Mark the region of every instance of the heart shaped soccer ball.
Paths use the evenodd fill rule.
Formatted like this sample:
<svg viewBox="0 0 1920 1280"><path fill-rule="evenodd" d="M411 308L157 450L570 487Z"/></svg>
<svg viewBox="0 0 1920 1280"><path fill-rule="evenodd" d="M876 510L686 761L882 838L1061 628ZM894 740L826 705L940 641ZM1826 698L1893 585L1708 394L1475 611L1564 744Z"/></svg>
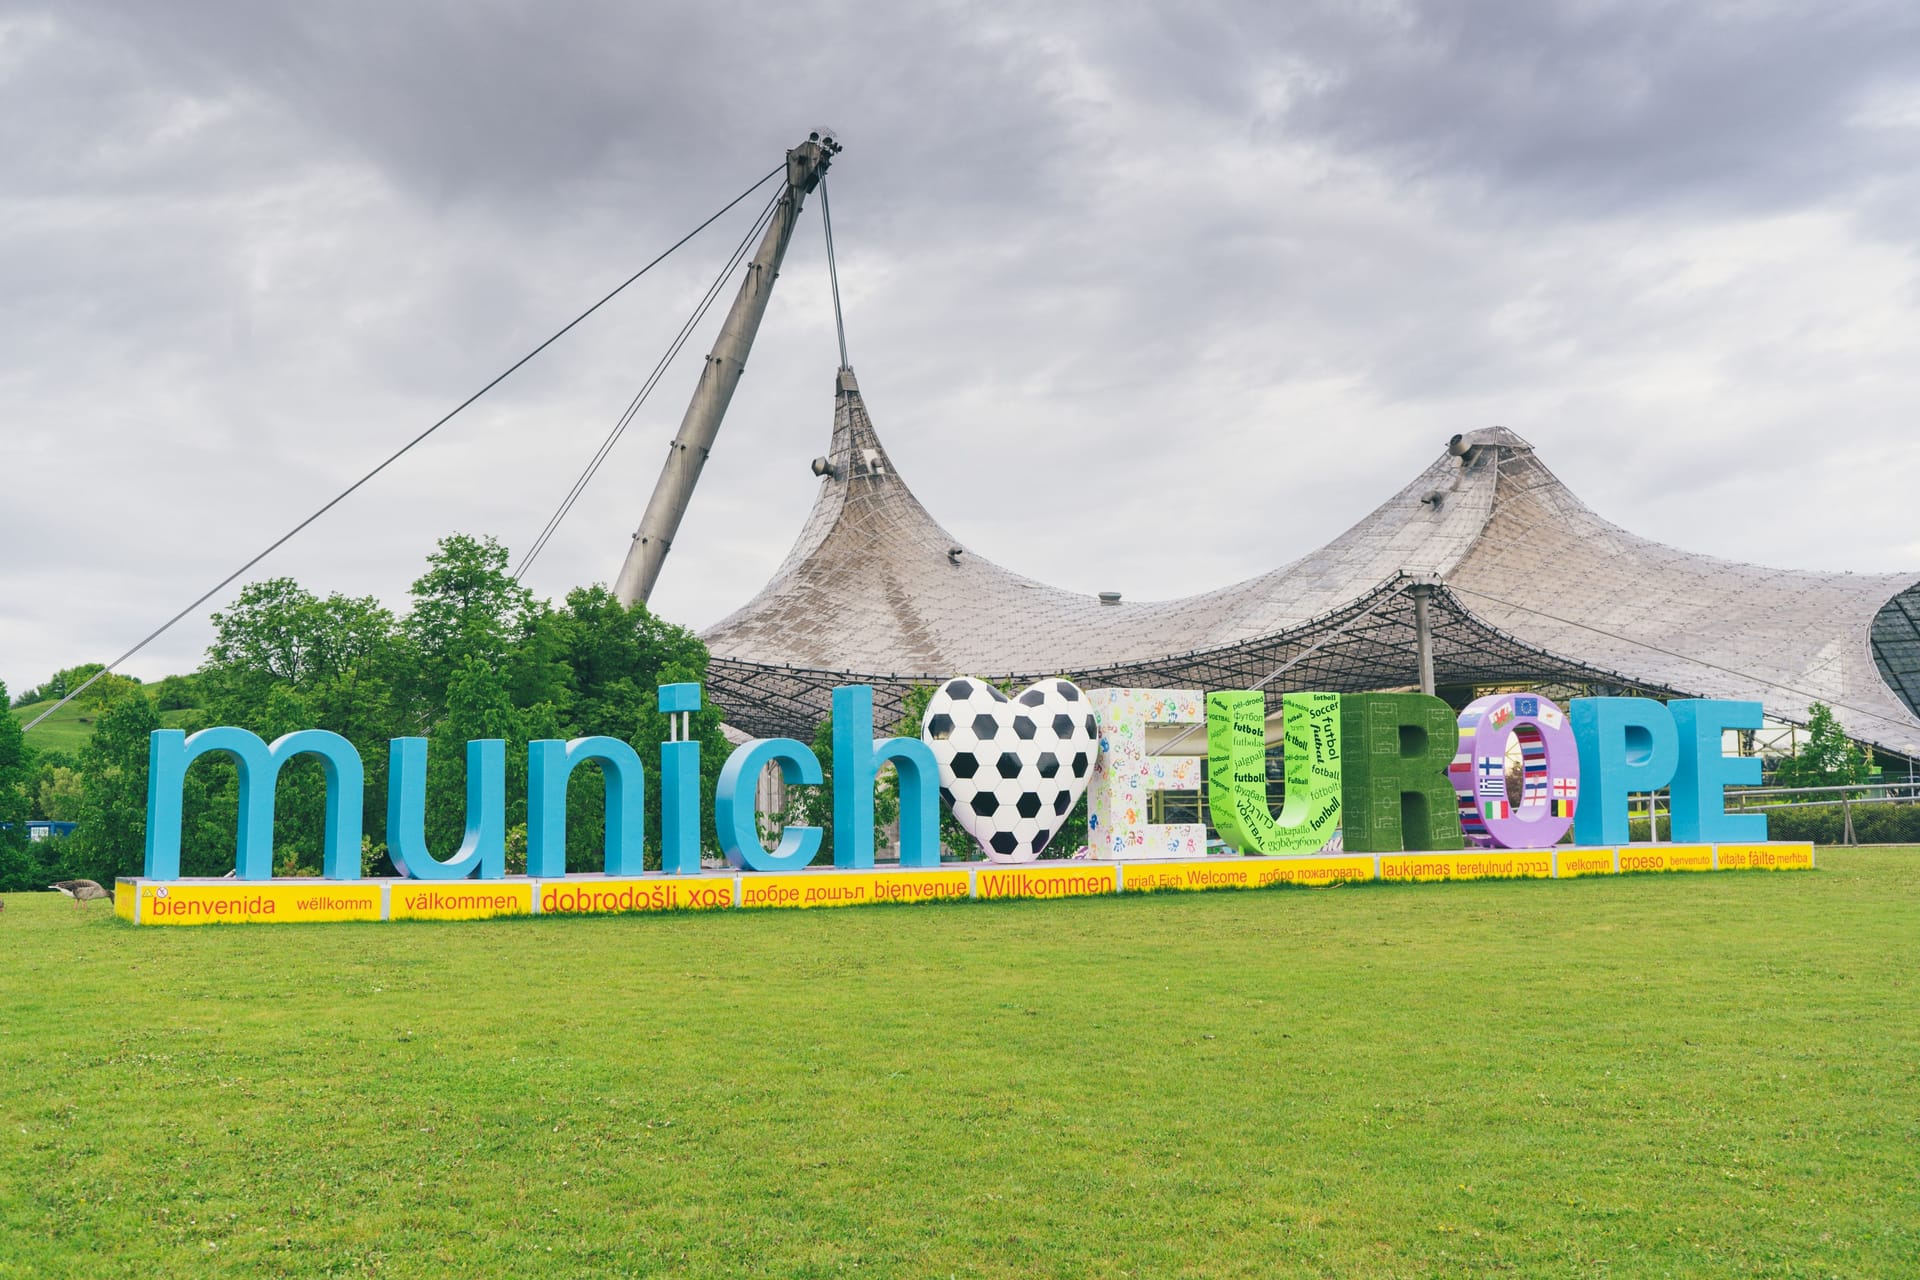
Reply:
<svg viewBox="0 0 1920 1280"><path fill-rule="evenodd" d="M978 842L987 859L998 862L1025 862L1039 857L1088 785L1098 745L1098 722L1080 688L1063 679L1041 680L1011 699L983 680L963 676L948 680L931 698L923 718L921 735L938 760L943 798L962 827Z"/></svg>

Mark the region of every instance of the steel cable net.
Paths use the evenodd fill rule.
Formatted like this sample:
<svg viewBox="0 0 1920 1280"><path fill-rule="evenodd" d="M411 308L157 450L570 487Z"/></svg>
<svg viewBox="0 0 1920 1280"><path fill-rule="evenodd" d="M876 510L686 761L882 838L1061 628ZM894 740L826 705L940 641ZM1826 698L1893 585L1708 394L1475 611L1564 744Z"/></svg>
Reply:
<svg viewBox="0 0 1920 1280"><path fill-rule="evenodd" d="M1022 684L1060 674L1088 687L1145 687L1220 690L1262 687L1274 698L1291 691L1355 692L1419 687L1414 606L1403 584L1394 582L1335 614L1286 633L1222 649L1166 655L1134 662L1054 671L935 671L898 674L769 665L713 656L707 681L714 701L726 709L730 725L760 736L809 736L829 707L833 687L856 682L874 685L876 725L897 724L908 691L961 673ZM1627 690L1622 676L1544 654L1480 622L1442 590L1435 592L1428 605L1437 684L1466 686L1518 683ZM1677 691L1635 682L1632 692L1676 697ZM1277 680L1268 678L1281 667L1289 667Z"/></svg>

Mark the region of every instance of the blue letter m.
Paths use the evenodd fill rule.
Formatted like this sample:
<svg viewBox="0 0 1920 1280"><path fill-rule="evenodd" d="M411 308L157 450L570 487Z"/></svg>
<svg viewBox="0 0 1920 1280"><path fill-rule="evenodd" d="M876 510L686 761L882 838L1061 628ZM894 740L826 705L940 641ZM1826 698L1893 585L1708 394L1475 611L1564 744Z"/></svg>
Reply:
<svg viewBox="0 0 1920 1280"><path fill-rule="evenodd" d="M264 880L272 877L275 793L280 769L291 757L313 754L322 760L326 782L324 873L328 879L359 879L364 777L362 762L354 746L342 736L325 730L304 730L282 736L269 745L249 730L219 726L187 736L180 730L161 730L151 733L145 859L145 877L168 882L179 878L183 789L187 767L202 755L222 750L236 757L239 777L236 870L242 880Z"/></svg>

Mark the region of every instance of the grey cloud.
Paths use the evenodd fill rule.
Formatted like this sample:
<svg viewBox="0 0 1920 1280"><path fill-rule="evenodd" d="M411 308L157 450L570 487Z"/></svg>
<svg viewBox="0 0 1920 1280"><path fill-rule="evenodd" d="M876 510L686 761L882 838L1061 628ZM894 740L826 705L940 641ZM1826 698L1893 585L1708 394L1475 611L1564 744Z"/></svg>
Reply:
<svg viewBox="0 0 1920 1280"><path fill-rule="evenodd" d="M1471 175L1502 196L1588 214L1679 204L1746 210L1804 206L1857 184L1870 172L1913 162L1920 148L1913 133L1874 129L1854 120L1875 89L1911 83L1920 70L1920 11L1898 4L1638 3L1542 4L1521 0L1475 0L1469 3L1319 6L1275 11L1275 36L1304 50L1311 71L1272 122L1277 133L1308 132L1341 147L1378 150L1410 176L1445 181Z"/></svg>
<svg viewBox="0 0 1920 1280"><path fill-rule="evenodd" d="M631 216L647 220L646 200L679 185L721 186L740 177L742 154L773 155L791 143L797 120L840 107L858 118L861 145L921 156L928 165L960 161L1004 186L1023 172L1039 174L1051 138L1041 93L1020 50L999 44L964 10L868 5L856 11L748 4L669 4L236 6L188 1L176 6L90 4L87 28L96 38L142 49L150 74L166 75L185 93L216 101L238 95L294 121L310 141L351 151L430 207L481 202L500 216L553 218L571 201L633 201Z"/></svg>
<svg viewBox="0 0 1920 1280"><path fill-rule="evenodd" d="M0 221L0 473L56 479L60 516L17 498L0 506L0 674L17 687L62 664L114 653L469 392L764 169L812 123L834 124L849 145L831 181L854 364L894 457L937 515L983 553L1062 585L1148 597L1189 592L1272 567L1330 536L1419 469L1452 431L1501 422L1520 431L1607 516L1689 547L1776 562L1865 569L1920 564L1904 501L1920 471L1904 440L1920 396L1906 337L1920 314L1910 258L1912 127L1860 121L1861 104L1914 91L1913 20L1901 5L1788 9L1577 5L844 6L840 5L134 5L88 1L0 17L0 141L11 163ZM398 603L434 537L453 529L530 540L744 227L745 214L715 229L257 571ZM656 602L668 616L704 624L747 598L783 555L813 493L805 466L827 437L835 356L816 213L804 228ZM671 373L531 576L543 594L613 574L691 384L690 362ZM190 621L134 666L149 676L194 665L207 631ZM1822 467L1792 456L1812 436L1835 451Z"/></svg>

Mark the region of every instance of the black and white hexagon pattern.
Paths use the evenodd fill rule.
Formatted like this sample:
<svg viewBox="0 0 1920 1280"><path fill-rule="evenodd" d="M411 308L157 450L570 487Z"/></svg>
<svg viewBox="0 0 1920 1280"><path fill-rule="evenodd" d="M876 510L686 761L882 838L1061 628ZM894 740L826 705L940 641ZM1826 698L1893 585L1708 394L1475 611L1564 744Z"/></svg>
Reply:
<svg viewBox="0 0 1920 1280"><path fill-rule="evenodd" d="M934 693L923 716L922 736L939 762L943 799L990 861L1021 862L1038 858L1088 785L1098 745L1098 722L1080 688L1063 679L1042 680L1010 698L983 680L964 677L949 679Z"/></svg>

